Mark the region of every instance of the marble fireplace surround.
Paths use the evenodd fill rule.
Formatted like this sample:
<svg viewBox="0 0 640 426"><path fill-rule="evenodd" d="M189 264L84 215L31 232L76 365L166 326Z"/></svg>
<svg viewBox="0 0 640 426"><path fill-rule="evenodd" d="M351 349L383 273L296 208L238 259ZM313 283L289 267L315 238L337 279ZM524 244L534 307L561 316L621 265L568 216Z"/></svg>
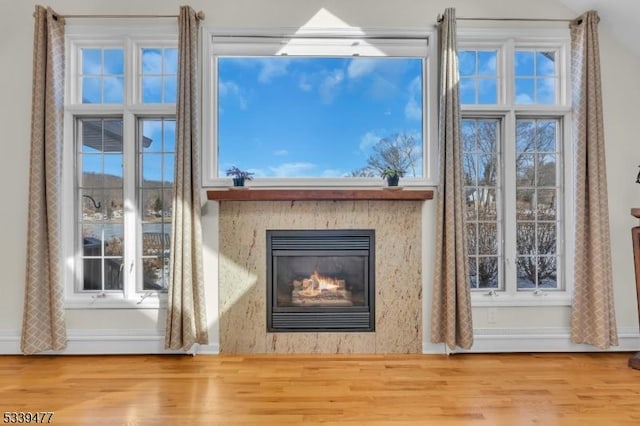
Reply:
<svg viewBox="0 0 640 426"><path fill-rule="evenodd" d="M266 353L422 353L422 298L421 221L422 201L329 200L323 201L221 201L219 209L219 282L220 353L233 354ZM326 332L266 333L266 233L267 229L374 229L376 246L376 297L375 332Z"/></svg>

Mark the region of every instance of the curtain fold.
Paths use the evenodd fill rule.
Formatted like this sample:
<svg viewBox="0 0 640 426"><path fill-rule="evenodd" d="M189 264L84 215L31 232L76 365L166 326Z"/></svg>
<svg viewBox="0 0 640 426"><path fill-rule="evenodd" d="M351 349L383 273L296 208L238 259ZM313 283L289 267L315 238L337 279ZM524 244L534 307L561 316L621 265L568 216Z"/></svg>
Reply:
<svg viewBox="0 0 640 426"><path fill-rule="evenodd" d="M459 83L456 42L456 20L454 8L447 8L439 25L440 52L439 119L439 147L440 181L438 190L436 246L432 300L431 339L433 343L445 343L453 350L456 346L467 349L473 345L473 333L467 260L466 239L463 223L464 217L462 159L462 150L460 138L460 122Z"/></svg>
<svg viewBox="0 0 640 426"><path fill-rule="evenodd" d="M598 15L596 11L589 11L571 23L572 52L571 56L573 100L572 104L575 165L575 229L574 294L571 318L571 338L574 343L586 343L602 349L618 344L614 305L613 292L606 170L598 33Z"/></svg>
<svg viewBox="0 0 640 426"><path fill-rule="evenodd" d="M199 23L195 11L190 7L183 5L180 9L179 24L179 45L178 84L176 112L176 151L175 184L171 238L171 257L165 341L165 348L175 350L188 350L195 344L208 344L208 336L205 302L202 257L202 238L200 192L199 90L197 77L198 63L198 33Z"/></svg>
<svg viewBox="0 0 640 426"><path fill-rule="evenodd" d="M21 351L27 355L49 350L63 350L67 341L64 317L64 288L61 278L60 260L61 242L60 214L63 135L64 73L64 20L50 9L36 5L34 17L34 34L30 165L27 246L27 264L21 342Z"/></svg>

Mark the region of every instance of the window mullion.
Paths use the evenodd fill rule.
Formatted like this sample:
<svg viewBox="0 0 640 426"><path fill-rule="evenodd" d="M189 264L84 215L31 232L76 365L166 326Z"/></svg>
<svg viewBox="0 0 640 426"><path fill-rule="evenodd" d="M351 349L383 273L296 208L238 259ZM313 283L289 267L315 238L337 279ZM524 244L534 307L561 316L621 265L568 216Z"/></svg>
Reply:
<svg viewBox="0 0 640 426"><path fill-rule="evenodd" d="M124 177L123 188L125 208L125 243L124 268L123 272L124 276L124 295L126 299L130 299L135 298L137 277L137 271L139 268L139 262L137 258L137 245L139 225L136 197L136 179L137 177L135 132L136 118L131 111L126 110L123 119L123 175Z"/></svg>
<svg viewBox="0 0 640 426"><path fill-rule="evenodd" d="M516 234L516 176L515 157L516 153L515 134L515 122L516 118L515 113L512 111L505 116L504 125L504 134L502 141L503 186L503 208L504 250L505 272L504 276L506 293L512 296L516 294L517 288L516 241L517 241Z"/></svg>

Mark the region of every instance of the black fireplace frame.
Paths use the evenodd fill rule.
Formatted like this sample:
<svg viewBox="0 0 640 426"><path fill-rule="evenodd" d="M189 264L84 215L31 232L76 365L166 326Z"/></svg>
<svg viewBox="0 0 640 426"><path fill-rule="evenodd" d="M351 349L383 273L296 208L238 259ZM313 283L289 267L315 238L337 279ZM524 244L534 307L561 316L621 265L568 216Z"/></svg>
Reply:
<svg viewBox="0 0 640 426"><path fill-rule="evenodd" d="M367 229L347 229L343 230L266 230L267 251L266 255L267 303L266 315L268 332L375 332L375 231ZM365 301L364 306L281 307L277 306L275 294L275 280L278 256L304 256L363 255L366 253L364 293Z"/></svg>

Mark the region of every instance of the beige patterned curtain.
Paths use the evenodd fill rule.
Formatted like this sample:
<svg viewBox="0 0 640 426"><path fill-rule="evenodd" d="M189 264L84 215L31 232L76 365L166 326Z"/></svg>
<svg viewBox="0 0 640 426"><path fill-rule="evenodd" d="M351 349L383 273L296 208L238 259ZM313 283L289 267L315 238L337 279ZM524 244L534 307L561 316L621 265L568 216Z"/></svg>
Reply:
<svg viewBox="0 0 640 426"><path fill-rule="evenodd" d="M447 8L439 25L440 55L439 148L440 180L438 191L436 247L433 288L431 327L431 340L435 343L446 343L452 350L457 346L467 349L473 345L473 333L468 275L466 241L463 224L464 217L462 160L460 136L460 123L459 84L456 44L456 24L455 9Z"/></svg>
<svg viewBox="0 0 640 426"><path fill-rule="evenodd" d="M199 98L199 89L197 77L198 63L198 18L194 10L186 5L180 8L179 25L179 51L177 104L176 119L176 151L175 184L171 240L171 260L165 341L165 348L175 350L189 350L195 343L208 344L208 336L206 316L202 258L202 242L200 188Z"/></svg>
<svg viewBox="0 0 640 426"><path fill-rule="evenodd" d="M63 139L64 67L64 21L49 8L35 6L33 66L30 164L27 248L27 268L21 342L21 351L27 355L49 350L63 350L67 340L64 319L64 292L60 267L61 233L60 222L61 170Z"/></svg>
<svg viewBox="0 0 640 426"><path fill-rule="evenodd" d="M575 285L571 324L571 340L576 343L587 343L602 349L618 344L613 295L605 153L598 33L598 13L590 10L571 24L572 49L573 119L575 162Z"/></svg>

